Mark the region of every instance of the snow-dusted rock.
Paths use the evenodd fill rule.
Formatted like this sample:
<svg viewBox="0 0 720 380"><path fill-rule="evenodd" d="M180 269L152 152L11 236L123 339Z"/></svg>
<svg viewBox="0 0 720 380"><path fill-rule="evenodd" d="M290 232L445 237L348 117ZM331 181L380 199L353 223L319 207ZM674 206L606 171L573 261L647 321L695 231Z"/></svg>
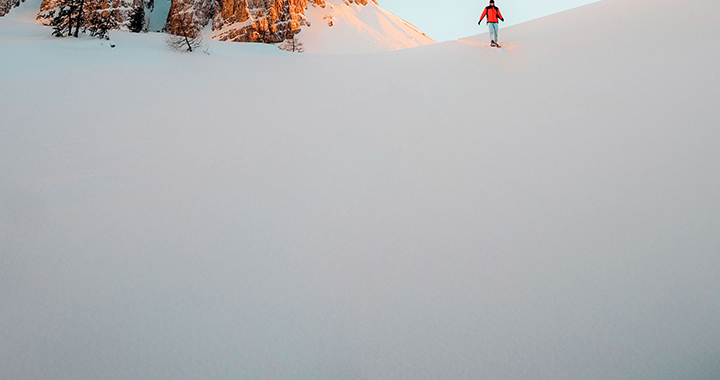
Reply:
<svg viewBox="0 0 720 380"><path fill-rule="evenodd" d="M283 0L279 1L269 0L221 0L220 9L213 22L213 38L217 40L245 42L264 42L275 43L290 39L300 31L300 27L304 24L305 18L304 14L308 4L308 0Z"/></svg>
<svg viewBox="0 0 720 380"><path fill-rule="evenodd" d="M168 13L166 27L166 32L173 34L182 34L180 26L186 17L187 17L195 31L198 31L208 24L217 8L215 0L173 0Z"/></svg>
<svg viewBox="0 0 720 380"><path fill-rule="evenodd" d="M276 43L291 40L303 44L305 51L320 53L356 53L385 50L394 50L430 44L435 42L408 22L381 8L375 0L286 0L282 1L260 0L223 0L213 22L213 39L228 41Z"/></svg>
<svg viewBox="0 0 720 380"><path fill-rule="evenodd" d="M0 17L1 17L7 14L11 9L20 5L23 0L0 0Z"/></svg>

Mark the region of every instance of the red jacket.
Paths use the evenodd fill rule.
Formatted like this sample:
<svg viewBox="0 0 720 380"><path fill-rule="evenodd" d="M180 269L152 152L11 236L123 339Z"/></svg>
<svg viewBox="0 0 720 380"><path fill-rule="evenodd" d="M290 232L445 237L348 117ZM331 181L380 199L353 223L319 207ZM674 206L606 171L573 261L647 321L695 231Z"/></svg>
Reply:
<svg viewBox="0 0 720 380"><path fill-rule="evenodd" d="M499 19L504 21L504 19L498 8L494 6L489 6L484 9L479 21L482 21L485 16L487 16L487 22L490 23L497 23Z"/></svg>

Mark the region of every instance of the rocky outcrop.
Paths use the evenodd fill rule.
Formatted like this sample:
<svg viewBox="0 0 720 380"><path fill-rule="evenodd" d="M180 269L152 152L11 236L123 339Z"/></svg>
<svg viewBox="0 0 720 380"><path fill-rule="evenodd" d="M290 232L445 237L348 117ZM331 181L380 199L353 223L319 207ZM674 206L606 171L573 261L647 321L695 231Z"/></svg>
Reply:
<svg viewBox="0 0 720 380"><path fill-rule="evenodd" d="M277 43L291 38L300 31L300 27L306 22L304 14L309 2L318 0L220 0L220 10L214 20L213 25L213 38L221 41L255 42Z"/></svg>
<svg viewBox="0 0 720 380"><path fill-rule="evenodd" d="M14 7L16 7L20 5L23 0L0 0L0 17L1 17L7 14Z"/></svg>
<svg viewBox="0 0 720 380"><path fill-rule="evenodd" d="M220 0L221 9L213 22L214 39L228 41L255 42L267 42L274 43L292 39L295 34L299 33L302 26L310 26L305 14L309 6L325 8L328 4L325 0ZM377 0L341 0L347 5L356 4L364 6L370 1L377 4Z"/></svg>
<svg viewBox="0 0 720 380"><path fill-rule="evenodd" d="M325 8L327 0L220 0L220 11L213 21L214 39L226 41L251 42L261 42L276 43L291 39L295 34L299 33L302 26L308 24L305 14L308 5ZM367 5L369 0L343 0L347 5L354 3L361 5ZM376 3L376 0L370 0Z"/></svg>
<svg viewBox="0 0 720 380"><path fill-rule="evenodd" d="M166 31L171 34L179 35L183 35L182 29L191 29L197 32L204 28L218 11L220 4L215 0L172 0L167 19L166 27Z"/></svg>

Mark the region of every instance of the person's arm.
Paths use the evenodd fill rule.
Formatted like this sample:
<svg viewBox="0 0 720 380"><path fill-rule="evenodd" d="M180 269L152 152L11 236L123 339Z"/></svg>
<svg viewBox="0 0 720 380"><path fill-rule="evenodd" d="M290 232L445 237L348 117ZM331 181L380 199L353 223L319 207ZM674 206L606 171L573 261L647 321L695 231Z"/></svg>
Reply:
<svg viewBox="0 0 720 380"><path fill-rule="evenodd" d="M487 8L485 8L481 16L479 22L478 20L478 25L480 25L482 21L485 17L487 13Z"/></svg>
<svg viewBox="0 0 720 380"><path fill-rule="evenodd" d="M504 19L499 9L497 9L497 15L500 20L504 22Z"/></svg>

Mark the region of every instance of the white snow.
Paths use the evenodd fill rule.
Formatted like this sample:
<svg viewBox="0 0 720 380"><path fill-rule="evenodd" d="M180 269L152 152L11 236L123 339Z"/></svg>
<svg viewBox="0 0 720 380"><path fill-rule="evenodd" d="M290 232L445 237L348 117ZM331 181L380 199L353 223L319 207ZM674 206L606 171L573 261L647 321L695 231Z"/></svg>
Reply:
<svg viewBox="0 0 720 380"><path fill-rule="evenodd" d="M379 6L371 1L364 6L353 3L348 5L344 0L326 0L326 6L309 5L306 16L311 26L303 26L301 33L296 38L303 43L305 52L332 54L356 54L409 48L432 44L435 42L411 24Z"/></svg>
<svg viewBox="0 0 720 380"><path fill-rule="evenodd" d="M2 379L622 379L715 379L720 372L720 139L719 116L720 2L708 0L678 3L669 0L608 0L499 31L507 49L487 48L487 35L401 51L362 55L290 54L268 45L208 42L211 54L169 52L161 34L111 33L116 49L97 39L52 38L48 28L12 19L14 11L0 21L0 374Z"/></svg>

